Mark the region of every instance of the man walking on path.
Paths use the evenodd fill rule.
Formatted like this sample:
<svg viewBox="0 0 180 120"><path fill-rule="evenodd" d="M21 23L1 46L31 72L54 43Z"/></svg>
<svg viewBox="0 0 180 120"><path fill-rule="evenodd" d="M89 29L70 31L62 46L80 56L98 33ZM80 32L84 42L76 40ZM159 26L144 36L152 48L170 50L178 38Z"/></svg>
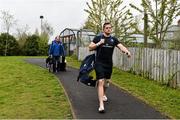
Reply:
<svg viewBox="0 0 180 120"><path fill-rule="evenodd" d="M98 90L99 106L98 110L100 113L104 113L105 111L104 106L104 102L108 100L105 93L106 88L109 86L109 81L111 77L112 71L112 65L113 67L112 58L113 52L115 47L118 47L122 52L127 54L128 57L131 57L131 54L126 47L125 47L120 43L116 37L111 36L112 28L111 23L107 22L108 23L104 23L103 28L103 33L99 35L96 36L91 43L90 42L89 49L90 51L95 50L97 51L96 58L95 68L96 76L97 81L98 79L98 84L97 88Z"/></svg>
<svg viewBox="0 0 180 120"><path fill-rule="evenodd" d="M53 57L53 72L59 72L60 70L60 56L65 56L65 52L62 42L60 40L60 36L56 36L54 42L53 40L49 50L49 55Z"/></svg>

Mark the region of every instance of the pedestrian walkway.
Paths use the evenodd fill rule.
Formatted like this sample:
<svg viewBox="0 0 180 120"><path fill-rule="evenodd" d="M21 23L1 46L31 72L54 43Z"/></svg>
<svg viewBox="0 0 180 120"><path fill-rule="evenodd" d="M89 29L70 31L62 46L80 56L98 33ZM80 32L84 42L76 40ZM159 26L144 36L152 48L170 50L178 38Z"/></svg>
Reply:
<svg viewBox="0 0 180 120"><path fill-rule="evenodd" d="M76 81L78 73L78 70L70 67L68 67L66 72L62 72L56 73L55 74L59 79L63 86L66 92L71 103L74 114L75 119L163 119L168 117L164 116L153 108L142 101L136 98L125 91L114 86L115 85L110 85L110 87L107 91L107 94L109 102L105 103L105 108L106 112L103 114L98 113L98 101L97 92L96 88L90 87L80 83ZM44 68L45 66L45 60L43 59L38 59L32 58L34 59L26 59L27 62L38 65Z"/></svg>

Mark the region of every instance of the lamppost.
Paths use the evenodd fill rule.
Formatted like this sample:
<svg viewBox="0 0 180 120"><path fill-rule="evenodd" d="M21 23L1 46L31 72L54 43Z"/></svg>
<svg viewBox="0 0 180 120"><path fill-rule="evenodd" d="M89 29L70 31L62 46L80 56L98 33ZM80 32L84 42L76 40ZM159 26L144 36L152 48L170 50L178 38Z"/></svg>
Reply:
<svg viewBox="0 0 180 120"><path fill-rule="evenodd" d="M44 17L44 16L41 15L40 17L41 21L41 35L42 33L42 21Z"/></svg>

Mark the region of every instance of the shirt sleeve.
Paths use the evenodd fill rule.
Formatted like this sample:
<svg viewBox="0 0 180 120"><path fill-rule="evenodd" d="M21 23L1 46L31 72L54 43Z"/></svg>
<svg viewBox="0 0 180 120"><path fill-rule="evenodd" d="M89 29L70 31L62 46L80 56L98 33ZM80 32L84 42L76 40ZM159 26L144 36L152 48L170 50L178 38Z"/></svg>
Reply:
<svg viewBox="0 0 180 120"><path fill-rule="evenodd" d="M95 44L99 42L100 41L100 37L98 36L94 37L94 38L92 42L96 43Z"/></svg>
<svg viewBox="0 0 180 120"><path fill-rule="evenodd" d="M121 43L118 39L114 37L114 43L116 47L119 43Z"/></svg>

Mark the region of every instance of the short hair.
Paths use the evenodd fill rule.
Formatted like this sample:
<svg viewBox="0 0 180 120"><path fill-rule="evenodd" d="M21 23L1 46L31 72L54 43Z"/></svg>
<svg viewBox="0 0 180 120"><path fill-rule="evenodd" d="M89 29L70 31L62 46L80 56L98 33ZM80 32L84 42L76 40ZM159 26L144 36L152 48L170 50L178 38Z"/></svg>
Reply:
<svg viewBox="0 0 180 120"><path fill-rule="evenodd" d="M61 38L60 37L60 36L56 36L55 39Z"/></svg>
<svg viewBox="0 0 180 120"><path fill-rule="evenodd" d="M105 26L110 24L111 26L111 23L110 22L106 22L103 24L103 28L104 30Z"/></svg>

